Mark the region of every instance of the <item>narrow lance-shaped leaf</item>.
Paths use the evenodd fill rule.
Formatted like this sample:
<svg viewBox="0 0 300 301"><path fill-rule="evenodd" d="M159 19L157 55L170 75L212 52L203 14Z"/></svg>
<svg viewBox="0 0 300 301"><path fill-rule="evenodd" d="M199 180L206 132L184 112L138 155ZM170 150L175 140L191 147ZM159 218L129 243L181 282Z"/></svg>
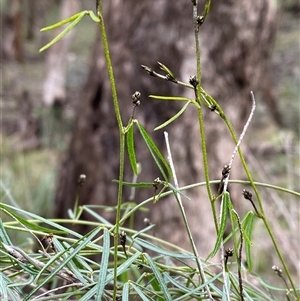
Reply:
<svg viewBox="0 0 300 301"><path fill-rule="evenodd" d="M109 232L105 227L104 231L103 240L103 245L101 263L101 267L99 273L99 277L97 287L96 299L98 300L102 300L102 296L104 291L106 277L109 260L110 248L110 237Z"/></svg>
<svg viewBox="0 0 300 301"><path fill-rule="evenodd" d="M13 212L6 208L3 208L4 206L4 204L0 204L0 208L1 206L2 208L2 210L12 217L21 224L25 226L27 228L36 231L38 231L46 233L59 234L63 234L64 232L59 230L51 229L44 227L38 225L38 224L30 222L21 216Z"/></svg>
<svg viewBox="0 0 300 301"><path fill-rule="evenodd" d="M228 211L228 204L230 201L230 195L226 190L223 195L221 209L220 219L220 223L219 227L218 234L214 248L212 252L208 255L207 259L208 259L215 256L217 252L220 248L222 240L223 240L223 236L225 232L227 219Z"/></svg>
<svg viewBox="0 0 300 301"><path fill-rule="evenodd" d="M228 203L228 207L231 225L233 236L232 235L233 239L234 253L237 257L239 245L238 241L237 236L238 235L240 230L239 227L236 228L236 224L237 226L238 224L237 216L234 214L233 213L234 208L230 198L229 197ZM236 229L236 231L234 230Z"/></svg>
<svg viewBox="0 0 300 301"><path fill-rule="evenodd" d="M151 182L140 182L136 183L128 182L122 182L122 185L132 187L140 188L144 188L153 187L153 182L149 183ZM115 179L113 179L112 182L115 183L119 183L119 180Z"/></svg>
<svg viewBox="0 0 300 301"><path fill-rule="evenodd" d="M249 239L249 242L246 238L245 243L246 260L249 271L250 272L252 272L252 267L253 267L252 263L251 250L252 242L251 244L251 239L253 228L254 220L254 216L253 212L249 212L246 217L245 220L244 226L245 232L247 235Z"/></svg>
<svg viewBox="0 0 300 301"><path fill-rule="evenodd" d="M168 177L165 172L160 162L160 160L167 171L170 178L172 177L172 173L170 168L169 165L160 151L150 136L138 121L137 125L142 137L146 144L155 162L161 173L166 181L168 180Z"/></svg>
<svg viewBox="0 0 300 301"><path fill-rule="evenodd" d="M122 301L129 301L129 287L128 283L124 283L122 291Z"/></svg>
<svg viewBox="0 0 300 301"><path fill-rule="evenodd" d="M78 18L82 13L83 12L78 12L80 13L77 13L68 18L58 22L49 26L47 26L41 29L40 31L42 32L52 30L57 28L61 26L71 22Z"/></svg>
<svg viewBox="0 0 300 301"><path fill-rule="evenodd" d="M167 300L172 301L172 297L171 296L164 280L156 264L153 260L149 254L145 253L144 257L145 256L154 274L156 279L158 282L163 293L165 299L163 300Z"/></svg>
<svg viewBox="0 0 300 301"><path fill-rule="evenodd" d="M182 101L184 102L189 101L191 100L185 97L175 96L167 96L153 95L149 95L150 98L159 100L172 101Z"/></svg>
<svg viewBox="0 0 300 301"><path fill-rule="evenodd" d="M175 120L180 116L181 116L186 109L190 103L190 101L189 101L182 107L183 108L168 120L159 126L154 129L155 131L163 128L171 123Z"/></svg>
<svg viewBox="0 0 300 301"><path fill-rule="evenodd" d="M172 71L167 67L163 64L159 62L157 62L160 67L160 69L166 73L170 76L172 80L175 80L175 77Z"/></svg>
<svg viewBox="0 0 300 301"><path fill-rule="evenodd" d="M81 12L73 22L66 28L57 36L51 41L39 50L39 52L41 52L47 49L53 45L61 39L70 31L74 28L85 15L86 14L85 12Z"/></svg>
<svg viewBox="0 0 300 301"><path fill-rule="evenodd" d="M138 171L136 158L134 142L134 128L133 123L128 130L126 134L126 141L128 154L131 166L134 173L136 176L138 173Z"/></svg>
<svg viewBox="0 0 300 301"><path fill-rule="evenodd" d="M139 287L132 282L130 282L130 286L136 291L140 298L144 301L149 301L149 299Z"/></svg>

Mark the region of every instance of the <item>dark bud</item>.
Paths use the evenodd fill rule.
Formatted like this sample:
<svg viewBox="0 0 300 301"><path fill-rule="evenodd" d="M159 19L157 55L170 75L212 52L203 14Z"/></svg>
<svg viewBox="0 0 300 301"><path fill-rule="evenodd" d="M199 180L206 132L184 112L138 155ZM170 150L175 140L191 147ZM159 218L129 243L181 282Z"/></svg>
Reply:
<svg viewBox="0 0 300 301"><path fill-rule="evenodd" d="M148 226L152 225L151 224L150 220L148 218L144 218L143 222Z"/></svg>
<svg viewBox="0 0 300 301"><path fill-rule="evenodd" d="M170 81L175 82L176 84L177 80L174 78L175 77L170 74L167 74L166 77L167 80Z"/></svg>
<svg viewBox="0 0 300 301"><path fill-rule="evenodd" d="M142 68L151 76L155 76L154 71L150 68L144 65L141 65Z"/></svg>
<svg viewBox="0 0 300 301"><path fill-rule="evenodd" d="M250 201L252 201L252 193L249 191L245 189L244 188L242 193L244 197L244 198Z"/></svg>
<svg viewBox="0 0 300 301"><path fill-rule="evenodd" d="M229 249L225 250L224 258L225 260L225 267L227 271L227 265L229 256L230 257L232 257L234 252L232 248L227 248Z"/></svg>
<svg viewBox="0 0 300 301"><path fill-rule="evenodd" d="M230 248L226 250L225 253L225 257L227 257L228 258L233 256L233 252L234 253L232 248Z"/></svg>
<svg viewBox="0 0 300 301"><path fill-rule="evenodd" d="M132 96L132 98L131 96L134 105L136 106L140 105L140 101L141 93L138 91L136 91Z"/></svg>
<svg viewBox="0 0 300 301"><path fill-rule="evenodd" d="M199 83L199 82L196 76L194 75L195 76L190 76L189 81L190 85L191 84L195 89Z"/></svg>
<svg viewBox="0 0 300 301"><path fill-rule="evenodd" d="M195 0L191 0L192 3L195 7L197 5L197 1Z"/></svg>
<svg viewBox="0 0 300 301"><path fill-rule="evenodd" d="M86 175L84 174L80 174L79 179L78 177L77 185L79 186L83 186L84 183L86 179Z"/></svg>
<svg viewBox="0 0 300 301"><path fill-rule="evenodd" d="M282 277L282 268L281 270L278 266L274 265L275 266L272 266L273 271L280 277Z"/></svg>
<svg viewBox="0 0 300 301"><path fill-rule="evenodd" d="M228 177L229 173L230 173L231 167L228 165L224 165L222 172L222 175L223 179Z"/></svg>
<svg viewBox="0 0 300 301"><path fill-rule="evenodd" d="M153 185L156 190L158 189L159 184L161 184L161 181L158 176L153 182Z"/></svg>
<svg viewBox="0 0 300 301"><path fill-rule="evenodd" d="M213 105L210 106L209 109L214 112L217 108L217 106L213 104Z"/></svg>
<svg viewBox="0 0 300 301"><path fill-rule="evenodd" d="M127 237L126 236L126 232L122 231L120 235L120 243L123 247L124 248L126 244Z"/></svg>
<svg viewBox="0 0 300 301"><path fill-rule="evenodd" d="M202 16L197 16L196 20L199 27L204 23L204 17Z"/></svg>

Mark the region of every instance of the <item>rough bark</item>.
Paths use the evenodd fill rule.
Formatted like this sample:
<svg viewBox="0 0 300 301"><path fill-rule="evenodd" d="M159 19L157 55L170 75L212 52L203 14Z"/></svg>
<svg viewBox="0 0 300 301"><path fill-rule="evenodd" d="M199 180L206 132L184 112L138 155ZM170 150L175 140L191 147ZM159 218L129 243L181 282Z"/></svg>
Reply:
<svg viewBox="0 0 300 301"><path fill-rule="evenodd" d="M146 98L148 94L171 95L180 95L186 92L175 85L149 76L141 70L140 64L154 67L157 61L164 63L177 75L188 81L189 75L195 74L194 48L191 39L193 33L192 6L190 1L158 1L146 0L141 2L127 1L110 1L105 8L105 17L123 119L128 120L132 111L131 96L138 89L142 94L141 105L138 109L136 117L151 132L154 127L165 121L181 108L183 104L157 101ZM210 13L201 30L202 74L202 82L204 89L218 100L239 134L245 122L251 107L250 90L255 91L256 95L266 89L259 84L266 74L274 38L274 24L275 12L270 0L242 1L227 1L213 1ZM86 184L80 190L80 204L116 205L117 186L110 181L118 178L118 134L102 50L98 42L93 52L89 77L77 109L77 117L69 149L62 165L56 199L56 217L66 217L67 209L72 207L75 199L77 180L80 174L87 174ZM185 114L167 129L170 135L171 145L180 185L189 184L204 181L199 130L194 110L189 107ZM170 197L149 206L149 212L136 214L136 229L143 227L143 219L147 217L156 224L155 233L160 237L183 247L188 247L187 235L183 231L184 227L174 198ZM198 188L187 193L193 200L183 200L192 231L201 255L205 256L212 246L215 234L209 201L205 189ZM204 108L205 128L207 137L211 179L220 178L223 166L229 162L234 146L222 121L217 115ZM138 180L151 182L160 175L145 146L140 140L136 142L138 159L142 166L142 173ZM152 188L147 190L137 191L135 201L139 202L154 195ZM165 149L162 131L153 133L153 137L161 149ZM236 161L232 173L233 178L243 177L243 172ZM131 181L132 173L127 163L124 180ZM115 213L101 212L105 217L113 221ZM238 190L232 190L235 202L240 200ZM125 190L124 201L128 200L129 191Z"/></svg>

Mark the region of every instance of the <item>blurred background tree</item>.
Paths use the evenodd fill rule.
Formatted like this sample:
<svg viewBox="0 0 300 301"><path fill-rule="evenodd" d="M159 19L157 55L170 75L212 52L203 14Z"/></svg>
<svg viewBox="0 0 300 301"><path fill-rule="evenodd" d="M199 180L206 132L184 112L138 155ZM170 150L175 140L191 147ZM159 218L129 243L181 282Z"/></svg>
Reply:
<svg viewBox="0 0 300 301"><path fill-rule="evenodd" d="M37 50L52 36L38 33L41 27L58 21L65 5L73 1L15 1L4 1L1 21L4 32L1 45L3 70L2 95L2 162L1 177L19 205L49 216L51 212L59 217L66 217L67 209L73 207L78 176L82 173L87 174L87 180L80 192L80 200L83 204L114 205L116 197L116 185L110 181L118 175L118 140L103 55L96 26L91 22L83 20L76 29L71 44L57 44L57 48L66 47L62 52L51 48L47 54L37 55ZM277 9L275 1L241 1L234 5L229 1L213 1L211 11L201 30L203 87L224 107L238 134L248 115L250 107L249 90L254 91L258 101L258 106L245 151L257 178L299 190L299 92L299 35L298 22L299 6L290 4L288 13ZM148 99L148 94L175 95L187 93L176 86L150 77L140 69L140 64L156 67L156 61L160 61L169 67L175 75L186 81L195 73L195 63L193 55L191 5L188 0L175 1L158 1L154 8L153 1L147 0L139 3L110 1L105 8L105 16L120 100L122 104L123 120L128 119L132 110L131 95L137 90L142 92L141 106L137 110L137 117L149 132L180 109L180 104L164 103ZM195 125L194 112L188 110L179 120L168 128L180 185L203 181L200 149L198 129ZM294 264L299 262L297 230L297 202L290 199L283 203L280 196L266 193L265 198L270 206L270 216L274 221L276 235L281 237L284 250ZM144 216L156 225L155 234L186 247L186 236L180 232L181 220L173 205L174 200L170 198L153 205L148 212L140 212L136 217L135 227L142 228ZM209 239L213 230L208 201L205 190L198 189L187 193L193 200L185 205L201 255L210 250L214 240ZM216 114L206 110L205 115L211 162L211 179L219 179L224 164L228 163L233 146ZM67 64L60 83L65 92L48 103L63 104L57 113L56 107L44 108L43 83L57 64L45 64L45 59L52 57L58 56L54 63L61 62ZM137 141L139 161L143 167L139 180L153 181L159 174L143 145ZM153 190L136 191L134 201L138 202L153 195ZM240 203L242 187L231 187L235 202ZM245 178L237 160L233 172L233 178ZM154 132L154 139L163 150L164 144L162 132ZM278 26L280 42L276 45L271 66L270 61ZM94 9L94 2L81 2L81 8ZM272 249L259 237L261 246L272 255ZM114 212L102 212L106 218L114 220ZM131 181L133 175L127 167L126 180ZM252 208L245 204L239 208L241 213ZM262 265L272 265L273 260L270 255L268 264L265 259ZM63 154L64 159L57 176L57 169ZM3 201L8 201L7 194L3 189ZM129 201L131 192L127 191L125 195ZM28 143L34 137L35 143ZM290 130L282 129L287 125Z"/></svg>
<svg viewBox="0 0 300 301"><path fill-rule="evenodd" d="M119 97L124 120L129 119L132 110L131 95L137 90L142 93L141 105L138 109L136 116L149 131L171 117L182 107L182 103L162 102L147 99L148 94L171 95L180 95L186 92L176 86L150 77L141 70L141 64L156 68L156 60L168 66L175 75L187 81L190 75L195 74L195 62L192 45L193 27L191 9L191 3L184 0L175 2L162 1L153 6L153 1L149 0L138 3L128 2L124 3L112 2L105 7L106 24ZM234 5L229 1L214 1L207 20L201 29L203 87L218 100L239 134L251 109L250 90L254 90L257 95L267 94L268 104L276 110L276 103L271 92L269 77L269 65L276 32L276 11L271 1L240 2ZM117 186L110 181L118 178L118 131L113 109L101 41L98 37L92 54L88 78L78 106L70 145L60 171L59 183L55 201L55 216L62 218L67 216L67 210L73 206L77 191L77 180L80 174L84 174L88 177L80 192L80 204L115 205ZM189 110L184 116L168 128L180 185L186 185L204 180L201 155L201 147L198 129L195 112ZM143 220L147 218L156 225L157 235L178 245L188 247L188 242L179 212L174 205L174 199L170 198L152 205L147 213L141 212L136 213L134 227L141 228L145 226ZM205 189L197 189L187 193L192 196L192 201L185 204L186 209L200 254L207 254L212 247L215 232L209 203ZM207 108L205 116L211 179L219 179L224 165L229 162L234 146L221 119ZM137 154L142 170L139 181L153 182L160 174L141 139L136 140ZM123 200L139 202L153 195L152 188L137 192L131 200L129 189ZM245 178L240 163L235 163L233 177L237 179ZM165 150L165 145L162 131L153 134L160 149ZM242 187L232 188L234 199L238 205L241 196ZM125 174L125 179L130 182L133 175L128 163ZM114 212L102 212L108 220L114 221Z"/></svg>

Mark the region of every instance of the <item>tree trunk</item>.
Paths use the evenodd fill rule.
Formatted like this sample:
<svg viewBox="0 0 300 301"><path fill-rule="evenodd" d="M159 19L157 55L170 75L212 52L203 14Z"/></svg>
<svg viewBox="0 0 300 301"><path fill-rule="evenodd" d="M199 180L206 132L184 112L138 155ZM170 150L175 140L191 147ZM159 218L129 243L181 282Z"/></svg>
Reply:
<svg viewBox="0 0 300 301"><path fill-rule="evenodd" d="M181 95L186 92L172 83L148 76L141 68L141 64L154 67L158 60L171 69L175 75L187 82L190 75L194 75L196 71L192 38L193 33L192 6L190 1L183 0L173 1L158 1L154 6L152 0L146 0L137 3L133 1L110 1L105 8L105 17L123 121L129 120L132 109L131 95L137 90L142 93L141 104L136 113L136 117L153 136L159 147L165 151L165 144L162 131L152 132L153 128L162 123L172 116L182 107L182 103L164 102L148 99L148 94L169 95ZM250 90L254 91L256 95L266 89L259 84L266 75L274 39L274 24L275 12L270 0L240 1L212 1L211 11L200 30L202 63L202 86L221 104L239 135L251 108ZM111 180L118 178L118 133L102 49L98 41L93 52L89 76L77 109L77 116L69 149L62 164L55 205L57 217L66 217L68 208L73 208L77 188L76 184L80 174L85 174L87 178L86 182L80 190L80 204L116 205L117 187ZM200 139L195 108L190 107L180 118L167 128L180 186L204 181ZM144 227L143 221L146 216L155 225L155 233L160 237L185 248L189 246L182 220L174 197L169 197L149 206L149 212L138 212L135 217L136 229ZM211 250L215 234L210 204L205 188L199 188L185 192L192 198L184 201L185 210L200 254L204 256ZM208 151L211 179L220 179L223 166L229 162L234 146L226 128L219 116L204 107L205 129L207 135ZM139 138L136 142L138 160L143 167L138 180L151 182L160 175L143 142ZM153 189L145 189L137 192L134 200L138 203L153 196ZM232 172L232 178L240 178L244 176L239 163L235 161ZM132 173L127 161L125 175L125 181L131 181ZM114 222L114 213L103 211L102 215ZM232 188L234 200L239 201L241 194ZM129 197L129 192L125 188L124 203Z"/></svg>
<svg viewBox="0 0 300 301"><path fill-rule="evenodd" d="M74 29L69 33L61 40L50 48L50 49L47 53L46 65L47 71L46 79L45 79L43 87L43 103L48 106L52 106L53 104L57 104L61 105L65 101L66 97L66 82L67 52L74 33ZM80 4L79 0L73 0L71 1L63 1L61 5L60 20L66 19L67 18L79 11ZM53 36L57 36L64 28L60 27L55 31Z"/></svg>
<svg viewBox="0 0 300 301"><path fill-rule="evenodd" d="M24 57L23 48L22 22L23 15L22 12L22 2L19 0L11 0L8 7L9 11L8 15L3 15L3 24L0 25L4 27L4 33L2 37L2 43L1 50L5 57L15 60L19 62L23 62Z"/></svg>

